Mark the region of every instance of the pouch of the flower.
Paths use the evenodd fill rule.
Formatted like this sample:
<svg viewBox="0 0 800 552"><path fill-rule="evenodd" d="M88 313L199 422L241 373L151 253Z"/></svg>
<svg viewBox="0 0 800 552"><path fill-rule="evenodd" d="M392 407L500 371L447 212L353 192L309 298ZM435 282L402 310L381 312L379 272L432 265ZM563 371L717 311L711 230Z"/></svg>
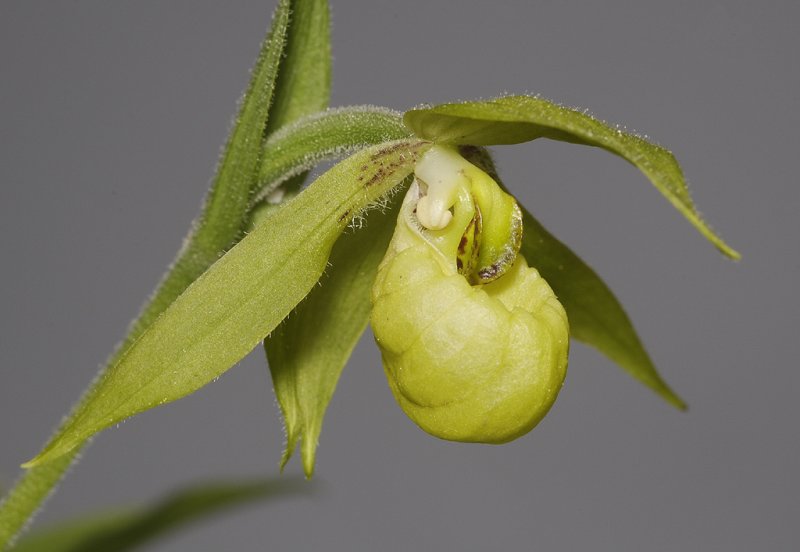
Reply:
<svg viewBox="0 0 800 552"><path fill-rule="evenodd" d="M487 284L473 285L457 270L456 263L433 245L413 219L413 197L408 197L399 216L394 237L379 269L372 292L373 307L371 323L391 390L402 409L423 430L442 439L467 442L502 443L510 441L530 431L547 413L556 399L566 374L569 339L566 313L546 281L519 254L511 268L499 278Z"/></svg>

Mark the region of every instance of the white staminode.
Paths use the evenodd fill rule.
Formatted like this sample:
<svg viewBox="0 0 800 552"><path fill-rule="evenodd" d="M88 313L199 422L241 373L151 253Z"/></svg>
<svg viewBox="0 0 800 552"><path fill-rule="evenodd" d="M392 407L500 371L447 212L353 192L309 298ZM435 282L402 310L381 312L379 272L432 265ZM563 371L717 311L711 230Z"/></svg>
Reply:
<svg viewBox="0 0 800 552"><path fill-rule="evenodd" d="M422 157L415 167L415 174L420 184L421 192L425 194L417 202L416 215L419 223L426 228L433 230L439 230L445 228L452 218L451 207L455 204L460 186L468 186L469 183L464 170L472 167L465 159L460 156L455 148L444 146L433 146Z"/></svg>
<svg viewBox="0 0 800 552"><path fill-rule="evenodd" d="M416 214L418 220L423 227L430 229L437 230L445 228L449 223L452 218L452 214L442 201L438 201L428 196L423 196L418 200Z"/></svg>

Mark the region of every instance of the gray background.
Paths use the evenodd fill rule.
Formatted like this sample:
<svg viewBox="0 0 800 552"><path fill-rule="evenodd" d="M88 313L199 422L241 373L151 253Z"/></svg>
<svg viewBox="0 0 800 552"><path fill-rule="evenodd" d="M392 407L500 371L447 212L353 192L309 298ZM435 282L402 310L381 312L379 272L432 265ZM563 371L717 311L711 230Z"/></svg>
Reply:
<svg viewBox="0 0 800 552"><path fill-rule="evenodd" d="M675 151L693 185L694 196L707 218L745 257L739 265L721 258L631 166L599 150L545 141L496 149L502 177L546 225L594 266L626 306L661 371L692 405L688 414L675 411L592 350L574 345L566 385L554 410L533 433L502 447L453 444L427 437L404 416L391 397L371 338L363 339L341 381L320 440L317 492L246 508L160 542L153 550L635 550L692 551L796 550L800 539L797 340L798 314L797 130L800 126L797 24L800 12L793 2L415 2L334 0L334 105L369 103L404 109L419 103L488 97L505 91L540 93L653 137ZM172 258L199 206L275 1L183 2L2 2L0 14L0 481L9 484L94 374ZM144 502L182 484L211 477L275 475L283 440L281 422L260 352L193 396L138 417L99 437L40 517L42 523L110 505Z"/></svg>

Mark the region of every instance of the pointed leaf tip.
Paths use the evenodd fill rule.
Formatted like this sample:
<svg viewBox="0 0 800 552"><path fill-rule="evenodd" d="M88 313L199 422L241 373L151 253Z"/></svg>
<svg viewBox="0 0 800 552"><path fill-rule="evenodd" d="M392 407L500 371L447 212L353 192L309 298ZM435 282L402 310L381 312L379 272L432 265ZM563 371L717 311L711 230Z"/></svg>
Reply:
<svg viewBox="0 0 800 552"><path fill-rule="evenodd" d="M572 337L595 348L670 404L681 410L686 410L686 404L663 380L645 349L631 321L619 301L601 278L577 255L548 231L543 226L525 207L521 206L523 214L523 235L521 252L552 287L567 313ZM496 181L500 182L491 157L484 148L462 147L461 152L469 160L491 175Z"/></svg>
<svg viewBox="0 0 800 552"><path fill-rule="evenodd" d="M638 136L607 124L583 112L562 106L542 98L529 96L508 96L485 101L444 104L428 108L413 109L405 113L404 122L419 137L441 143L482 146L521 143L541 138L599 147L621 157L637 167L685 218L724 255L736 261L741 256L709 227L701 217L692 200L681 168L669 151Z"/></svg>
<svg viewBox="0 0 800 552"><path fill-rule="evenodd" d="M269 224L260 224L204 273L166 310L95 384L85 400L34 462L42 462L62 456L96 433L133 415L188 395L217 378L247 354L286 317L315 286L327 265L331 247L352 218L403 182L413 169L415 159L430 145L416 140L402 140L367 148L331 168L288 204L277 211Z"/></svg>
<svg viewBox="0 0 800 552"><path fill-rule="evenodd" d="M325 414L343 369L367 325L370 311L370 290L380 262L391 238L401 199L399 195L389 200L389 208L384 212L375 210L368 213L364 227L344 234L334 246L325 275L320 279L320 283L282 324L264 341L276 396L286 422L288 444L283 456L284 463L290 458L298 440L301 441L301 458L306 478L312 478L314 471L316 450Z"/></svg>

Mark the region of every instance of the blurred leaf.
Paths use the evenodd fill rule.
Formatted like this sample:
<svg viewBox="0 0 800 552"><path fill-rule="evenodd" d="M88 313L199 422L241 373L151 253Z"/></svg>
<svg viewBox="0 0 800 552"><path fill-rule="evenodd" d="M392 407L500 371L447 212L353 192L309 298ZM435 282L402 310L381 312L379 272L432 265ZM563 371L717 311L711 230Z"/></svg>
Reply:
<svg viewBox="0 0 800 552"><path fill-rule="evenodd" d="M13 548L13 552L127 552L182 528L187 525L220 513L228 509L252 502L311 491L307 483L292 479L276 480L261 479L244 482L226 482L198 485L175 493L150 507L121 509L92 516L84 517L35 532L23 539Z"/></svg>
<svg viewBox="0 0 800 552"><path fill-rule="evenodd" d="M445 104L433 107L408 111L404 117L406 124L420 137L442 143L481 146L499 144L516 144L542 137L579 144L599 147L623 158L638 168L665 197L713 244L724 254L736 260L741 256L711 230L699 215L691 198L681 169L674 157L668 150L650 143L639 137L606 124L582 112L561 106L540 98L525 96L509 96L486 101Z"/></svg>
<svg viewBox="0 0 800 552"><path fill-rule="evenodd" d="M594 347L671 404L680 409L685 409L686 405L662 379L644 348L631 322L618 300L596 273L565 245L548 232L523 206L523 232L521 252L531 266L535 267L550 285L567 312L572 337L584 342ZM461 148L465 157L488 173L500 183L494 164L486 151L481 148Z"/></svg>
<svg viewBox="0 0 800 552"><path fill-rule="evenodd" d="M286 40L291 2L281 0L275 12L270 32L262 45L234 125L218 166L216 175L202 212L174 263L138 317L131 326L128 334L106 366L114 366L129 348L173 301L201 274L241 237L250 205L250 194L261 164L262 144L276 79ZM80 450L81 442L75 442L66 455L46 465L39 465L28 470L0 504L0 551L14 539L56 486ZM80 412L85 404L98 400L91 393L100 386L92 386L73 411ZM107 376L102 370L96 381L104 380ZM52 439L46 448L53 445Z"/></svg>
<svg viewBox="0 0 800 552"><path fill-rule="evenodd" d="M307 189L275 213L266 224L259 225L193 283L93 385L93 389L48 445L28 466L41 464L67 453L92 435L133 415L192 393L223 373L247 354L286 317L314 286L325 269L331 248L342 231L357 214L397 186L412 171L416 157L428 147L427 143L409 140L383 144L363 150L331 168Z"/></svg>
<svg viewBox="0 0 800 552"><path fill-rule="evenodd" d="M316 448L326 409L333 394L342 370L367 325L371 308L370 291L379 264L387 248L393 232L400 202L397 197L385 213L373 212L367 218L365 227L344 234L337 242L332 251L328 268L320 283L264 342L276 395L284 416L287 435L287 446L282 457L281 468L285 466L294 451L297 441L302 438L302 457L305 474L310 478L313 473Z"/></svg>

